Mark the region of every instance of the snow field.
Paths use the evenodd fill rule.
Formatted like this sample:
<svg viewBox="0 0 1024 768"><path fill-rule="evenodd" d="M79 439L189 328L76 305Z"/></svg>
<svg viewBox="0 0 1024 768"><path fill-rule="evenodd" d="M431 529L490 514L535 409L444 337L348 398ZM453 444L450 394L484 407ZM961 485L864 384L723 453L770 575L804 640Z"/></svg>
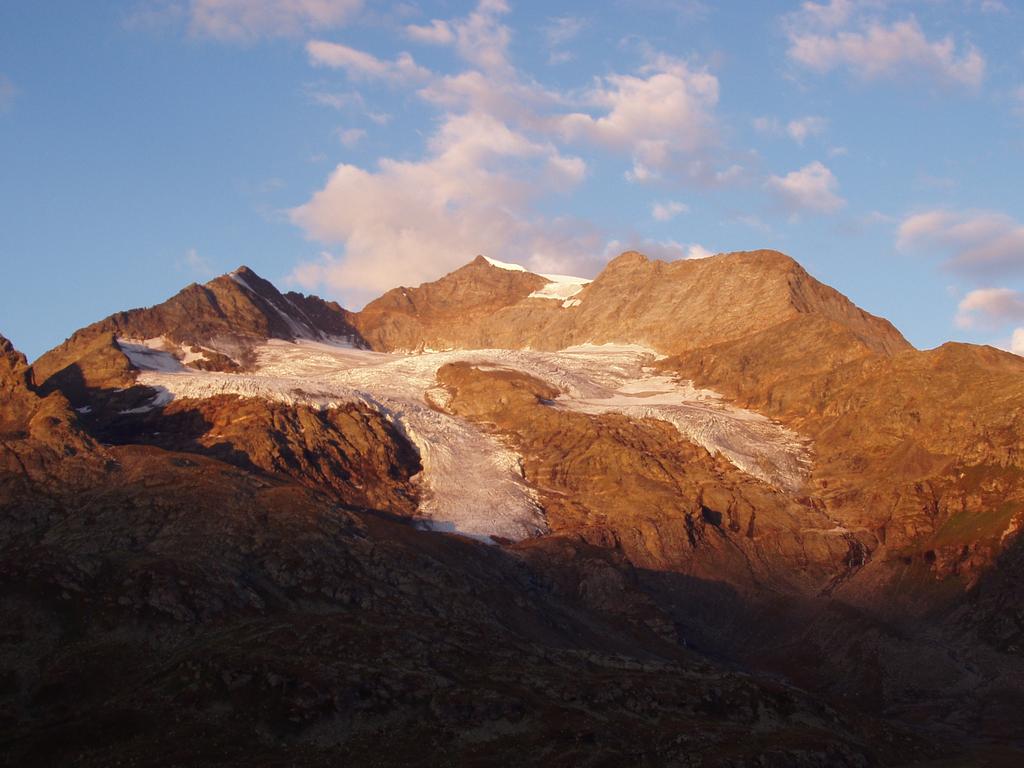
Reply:
<svg viewBox="0 0 1024 768"><path fill-rule="evenodd" d="M442 411L447 393L437 387L436 371L446 363L464 361L484 367L517 370L551 384L562 393L552 406L590 414L616 412L635 418L657 418L672 424L682 435L713 453L720 453L741 470L786 490L797 490L810 468L808 444L796 434L760 415L725 404L717 394L658 373L650 366L656 358L654 351L638 346L584 345L550 353L521 350L460 350L409 355L379 353L311 341L293 343L273 340L257 349L257 371L240 374L210 373L186 368L169 356L177 368L159 357L160 352L132 350L132 362L144 370L139 382L160 389L163 397L204 398L226 393L327 409L359 401L379 410L407 435L419 452L424 469L417 478L421 492L420 516L426 528L455 532L485 540L493 536L517 540L548 531L535 491L524 480L520 456L472 423Z"/></svg>

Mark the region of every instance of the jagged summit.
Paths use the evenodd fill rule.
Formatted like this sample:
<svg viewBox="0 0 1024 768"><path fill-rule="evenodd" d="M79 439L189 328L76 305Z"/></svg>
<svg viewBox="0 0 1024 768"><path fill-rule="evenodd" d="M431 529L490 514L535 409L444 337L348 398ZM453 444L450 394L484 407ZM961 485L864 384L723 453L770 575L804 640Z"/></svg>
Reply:
<svg viewBox="0 0 1024 768"><path fill-rule="evenodd" d="M204 284L190 284L168 300L155 306L118 312L77 332L60 346L42 356L33 366L37 382L44 387L49 379L85 357L90 357L87 373L104 369L95 385L113 385L123 380L131 366L125 363L117 342L159 340L166 350L193 367L215 370L232 370L249 366L251 348L270 339L336 341L359 345L363 343L350 323L350 314L336 303L292 292L283 295L274 285L243 264L232 272L215 278Z"/></svg>

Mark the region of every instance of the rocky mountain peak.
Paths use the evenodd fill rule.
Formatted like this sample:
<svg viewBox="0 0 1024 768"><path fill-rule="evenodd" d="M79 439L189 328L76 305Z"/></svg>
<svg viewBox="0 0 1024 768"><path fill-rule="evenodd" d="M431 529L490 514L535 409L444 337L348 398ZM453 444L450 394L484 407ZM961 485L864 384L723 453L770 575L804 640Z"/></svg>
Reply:
<svg viewBox="0 0 1024 768"><path fill-rule="evenodd" d="M27 371L27 358L13 346L12 342L4 336L0 335L0 378L5 379L12 375L16 376L25 374Z"/></svg>
<svg viewBox="0 0 1024 768"><path fill-rule="evenodd" d="M16 350L8 339L0 335L0 400L3 404L0 414L0 432L6 432L17 428L22 423L29 408L28 400L31 396L29 389L29 371L25 356Z"/></svg>
<svg viewBox="0 0 1024 768"><path fill-rule="evenodd" d="M243 265L202 285L192 283L160 305L118 312L81 330L33 363L34 380L43 393L60 388L76 406L88 399L90 392L123 388L132 383L137 365L125 351L125 344L144 344L167 353L192 367L208 370L233 371L252 366L254 348L270 339L329 341L363 346L363 341L351 323L351 314L335 303L296 293L284 294L249 267Z"/></svg>

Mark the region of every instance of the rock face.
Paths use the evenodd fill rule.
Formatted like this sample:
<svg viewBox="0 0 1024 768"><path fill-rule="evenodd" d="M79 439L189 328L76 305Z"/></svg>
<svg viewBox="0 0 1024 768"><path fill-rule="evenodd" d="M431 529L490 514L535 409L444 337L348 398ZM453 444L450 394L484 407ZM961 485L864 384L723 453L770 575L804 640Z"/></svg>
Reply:
<svg viewBox="0 0 1024 768"><path fill-rule="evenodd" d="M833 532L834 525L820 508L742 473L728 462L687 441L664 421L632 419L618 414L591 416L550 406L558 393L544 383L518 372L488 370L468 364L451 364L438 371L438 382L450 392L449 408L457 414L488 425L514 444L524 458L524 475L539 490L551 532L575 537L620 551L635 567L655 571L682 572L699 579L712 579L748 594L759 589L813 595L827 589L838 574L845 574L850 543L846 535Z"/></svg>
<svg viewBox="0 0 1024 768"><path fill-rule="evenodd" d="M481 258L435 282L415 288L397 288L369 305L355 318L355 324L373 348L382 350L507 347L557 350L577 344L632 343L645 345L667 355L746 337L789 322L798 327L816 322L834 328L845 337L848 358L872 353L891 354L911 347L890 323L860 310L839 293L813 279L793 260L773 250L725 254L706 259L665 263L630 251L619 256L566 307L559 301L528 296L547 281L538 275L501 269Z"/></svg>
<svg viewBox="0 0 1024 768"><path fill-rule="evenodd" d="M99 433L112 443L155 445L167 450L203 454L246 469L292 478L295 482L320 490L353 507L382 510L409 517L415 512L417 492L410 479L421 470L419 458L410 444L381 413L358 404L323 410L231 396L221 396L202 400L175 400L162 409L127 415L107 424Z"/></svg>
<svg viewBox="0 0 1024 768"><path fill-rule="evenodd" d="M30 371L25 356L16 350L7 338L0 336L0 401L5 406L0 413L0 432L13 432L23 427L34 406L35 399L30 392L29 386L31 379Z"/></svg>
<svg viewBox="0 0 1024 768"><path fill-rule="evenodd" d="M437 281L414 288L395 288L369 304L354 318L355 325L371 347L382 351L488 347L503 346L521 347L524 328L503 328L500 320L522 304L528 304L527 315L539 313L553 316L550 300L528 299L529 294L543 287L547 281L541 276L526 272L503 269L478 256L472 262Z"/></svg>
<svg viewBox="0 0 1024 768"><path fill-rule="evenodd" d="M0 338L0 619L15 629L0 647L0 739L18 764L198 764L215 752L224 763L374 764L906 765L941 753L977 765L1017 765L1024 690L1021 531L1024 527L1024 360L994 349L952 344L921 353L887 322L864 312L780 253L758 250L670 264L624 253L568 301L545 297L548 278L479 258L433 284L392 290L356 314L314 297L283 293L245 268L146 309L120 313L77 333L31 366ZM501 451L500 471L544 518L535 535L491 546L419 528L409 520L429 497L425 468L459 470L441 429L423 432L432 423ZM696 408L689 433L630 403L653 402L691 382L722 394L736 419L776 419L773 430L797 437L811 459L795 484L727 459L700 430L723 428ZM585 344L641 344L659 353L636 378L582 376L562 357L541 352ZM340 341L377 350L499 349L532 351L475 354L437 368L416 363L453 354L400 357L312 345ZM420 396L373 377L378 357L418 384ZM596 389L621 399L619 410L593 406ZM177 367L139 377L139 367L167 359ZM202 385L169 396L179 374Z"/></svg>
<svg viewBox="0 0 1024 768"><path fill-rule="evenodd" d="M363 343L351 323L351 314L335 303L295 293L281 294L274 286L243 265L234 272L217 278L204 285L192 284L165 302L154 307L120 312L79 331L61 345L43 356L33 364L37 384L42 387L77 393L81 387L92 389L126 385L132 378L133 367L118 345L116 339L144 340L163 338L167 348L179 358L188 353L187 365L204 370L238 370L251 365L251 347L270 339L342 340L357 345Z"/></svg>
<svg viewBox="0 0 1024 768"><path fill-rule="evenodd" d="M85 330L109 331L120 337L143 339L163 336L174 342L189 345L210 345L222 352L238 350L238 356L244 359L246 343L274 338L292 340L299 338L320 339L332 336L353 336L347 313L336 304L301 296L297 302L280 293L274 286L247 267L243 266L234 272L217 278L204 285L191 285L164 303L152 308L118 313Z"/></svg>

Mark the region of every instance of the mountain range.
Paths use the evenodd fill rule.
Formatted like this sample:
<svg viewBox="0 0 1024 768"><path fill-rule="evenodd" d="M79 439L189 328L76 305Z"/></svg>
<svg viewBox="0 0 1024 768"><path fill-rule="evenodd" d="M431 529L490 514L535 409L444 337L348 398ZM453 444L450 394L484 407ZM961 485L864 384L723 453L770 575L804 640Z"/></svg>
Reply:
<svg viewBox="0 0 1024 768"><path fill-rule="evenodd" d="M281 291L247 267L182 291L156 307L125 310L82 329L31 364L0 336L0 566L5 634L0 650L0 744L11 765L645 765L716 766L1019 765L1024 757L1024 444L1024 359L994 348L951 343L926 352L776 251L753 251L669 263L623 252L593 280L537 273L480 256L434 283L392 289L357 313L317 297Z"/></svg>

